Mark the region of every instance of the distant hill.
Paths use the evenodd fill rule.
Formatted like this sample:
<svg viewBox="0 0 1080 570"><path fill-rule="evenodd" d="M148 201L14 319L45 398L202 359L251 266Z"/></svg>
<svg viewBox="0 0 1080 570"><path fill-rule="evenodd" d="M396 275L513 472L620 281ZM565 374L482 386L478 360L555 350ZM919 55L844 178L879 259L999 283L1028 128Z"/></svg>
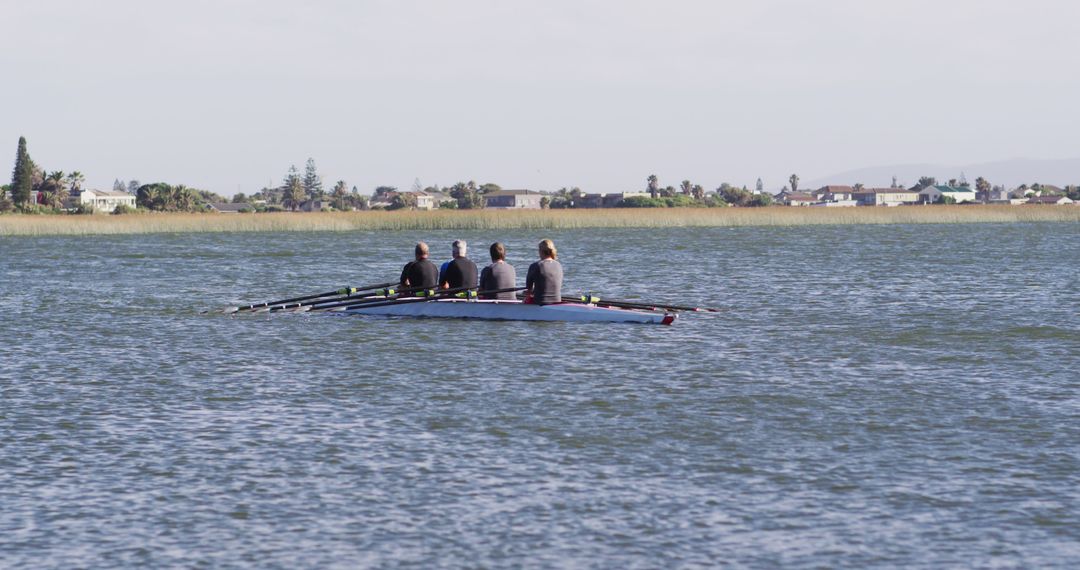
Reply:
<svg viewBox="0 0 1080 570"><path fill-rule="evenodd" d="M1010 188L1024 184L1040 183L1061 186L1080 184L1080 158L1056 160L1015 159L957 166L926 164L910 164L865 168L843 172L804 183L806 188L816 188L828 184L839 184L850 185L861 183L869 187L886 187L890 185L894 174L902 185L909 187L915 184L921 176L933 176L941 183L953 178L960 178L961 173L965 174L968 181L973 184L976 178L982 176L995 185L1002 184Z"/></svg>

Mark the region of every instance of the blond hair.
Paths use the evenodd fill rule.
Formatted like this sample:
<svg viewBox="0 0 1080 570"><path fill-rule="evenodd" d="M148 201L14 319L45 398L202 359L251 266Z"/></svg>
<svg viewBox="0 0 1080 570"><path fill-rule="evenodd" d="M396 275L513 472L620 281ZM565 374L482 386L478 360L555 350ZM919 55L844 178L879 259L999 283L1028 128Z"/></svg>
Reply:
<svg viewBox="0 0 1080 570"><path fill-rule="evenodd" d="M543 239L539 244L539 249L542 257L550 257L557 260L557 250L552 240L548 239Z"/></svg>

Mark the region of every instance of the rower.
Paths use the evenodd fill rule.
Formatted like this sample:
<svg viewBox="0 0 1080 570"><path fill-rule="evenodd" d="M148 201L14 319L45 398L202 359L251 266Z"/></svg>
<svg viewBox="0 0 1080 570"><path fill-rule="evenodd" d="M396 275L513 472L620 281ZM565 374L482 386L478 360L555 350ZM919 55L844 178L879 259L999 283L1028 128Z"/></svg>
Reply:
<svg viewBox="0 0 1080 570"><path fill-rule="evenodd" d="M516 273L514 267L505 262L505 248L503 244L496 242L490 246L490 255L492 263L483 269L480 275L479 287L481 291L487 291L509 289L516 287ZM505 291L500 293L484 295L484 299L507 300L517 300L514 291Z"/></svg>
<svg viewBox="0 0 1080 570"><path fill-rule="evenodd" d="M465 287L472 288L477 287L478 275L476 264L467 258L467 242L463 240L455 240L452 245L452 260L443 265L438 278L439 286L444 289L452 288L456 289Z"/></svg>
<svg viewBox="0 0 1080 570"><path fill-rule="evenodd" d="M563 270L561 265L557 260L557 251L553 243L549 238L539 242L539 252L540 260L529 266L526 279L526 302L541 305L561 303L561 286L563 278Z"/></svg>
<svg viewBox="0 0 1080 570"><path fill-rule="evenodd" d="M402 289L433 289L437 287L438 269L429 259L429 246L423 242L418 242L414 248L415 260L405 265L401 274L400 280ZM421 296L422 292L416 291L413 296Z"/></svg>

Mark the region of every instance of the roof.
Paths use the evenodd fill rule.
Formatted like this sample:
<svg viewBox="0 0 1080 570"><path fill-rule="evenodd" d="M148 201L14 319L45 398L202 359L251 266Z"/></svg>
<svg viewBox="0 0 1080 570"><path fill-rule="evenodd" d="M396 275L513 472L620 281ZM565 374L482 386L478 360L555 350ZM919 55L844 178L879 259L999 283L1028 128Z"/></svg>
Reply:
<svg viewBox="0 0 1080 570"><path fill-rule="evenodd" d="M827 185L818 189L817 192L842 193L850 193L854 191L853 186L839 185Z"/></svg>
<svg viewBox="0 0 1080 570"><path fill-rule="evenodd" d="M1027 202L1036 204L1041 203L1046 203L1055 204L1063 200L1064 200L1068 203L1073 201L1069 199L1065 196L1054 195L1050 196L1045 196L1031 197Z"/></svg>
<svg viewBox="0 0 1080 570"><path fill-rule="evenodd" d="M222 212L238 212L241 210L253 210L254 208L250 203L212 203L209 205L215 210Z"/></svg>
<svg viewBox="0 0 1080 570"><path fill-rule="evenodd" d="M962 187L953 187L945 185L934 185L936 186L929 187L937 190L943 193L967 193L974 192L974 189Z"/></svg>
<svg viewBox="0 0 1080 570"><path fill-rule="evenodd" d="M791 193L786 196L786 200L801 201L816 201L816 198L810 194L806 193L798 192L800 193Z"/></svg>
<svg viewBox="0 0 1080 570"><path fill-rule="evenodd" d="M853 194L873 194L886 193L909 194L918 194L918 191L899 188L862 188L864 189L854 191Z"/></svg>
<svg viewBox="0 0 1080 570"><path fill-rule="evenodd" d="M135 198L135 195L126 192L107 190L84 190L83 193L91 193L97 197L126 197Z"/></svg>
<svg viewBox="0 0 1080 570"><path fill-rule="evenodd" d="M540 192L526 189L510 189L508 190L501 190L484 194L485 197L502 196L531 195L540 195Z"/></svg>

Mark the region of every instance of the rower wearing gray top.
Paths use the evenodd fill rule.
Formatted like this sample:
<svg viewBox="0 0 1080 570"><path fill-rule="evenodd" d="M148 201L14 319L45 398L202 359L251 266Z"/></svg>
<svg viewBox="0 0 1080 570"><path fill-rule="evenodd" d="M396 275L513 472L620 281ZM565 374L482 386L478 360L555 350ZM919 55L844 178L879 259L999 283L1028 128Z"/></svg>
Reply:
<svg viewBox="0 0 1080 570"><path fill-rule="evenodd" d="M514 267L505 262L505 248L502 243L496 242L490 248L491 264L483 269L480 275L479 291L488 291L514 288L516 284L516 273ZM515 300L517 295L512 291L506 291L501 293L484 295L483 299L508 300Z"/></svg>
<svg viewBox="0 0 1080 570"><path fill-rule="evenodd" d="M530 266L526 277L527 301L535 304L542 305L561 303L561 287L563 276L562 266L557 260L557 251L551 239L545 239L539 243L539 254L541 259Z"/></svg>

